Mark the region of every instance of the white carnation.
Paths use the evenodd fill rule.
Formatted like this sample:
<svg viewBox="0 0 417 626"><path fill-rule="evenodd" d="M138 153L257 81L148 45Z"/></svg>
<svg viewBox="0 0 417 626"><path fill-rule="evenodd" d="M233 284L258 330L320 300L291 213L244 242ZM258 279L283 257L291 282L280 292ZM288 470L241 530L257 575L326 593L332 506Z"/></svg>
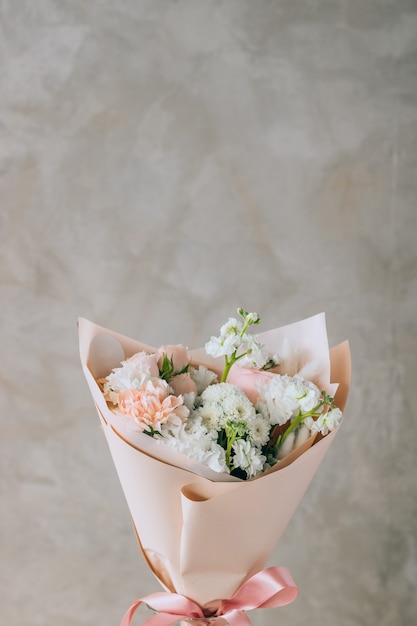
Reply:
<svg viewBox="0 0 417 626"><path fill-rule="evenodd" d="M317 407L322 402L322 397L320 389L313 383L299 376L294 376L293 379L294 385L292 391L302 413L308 413Z"/></svg>
<svg viewBox="0 0 417 626"><path fill-rule="evenodd" d="M229 473L225 458L225 451L221 446L217 444L217 432L214 430L208 430L197 413L194 413L188 420L186 424L173 427L162 427L160 435L154 436L165 444L193 460L206 465L216 472L224 472Z"/></svg>
<svg viewBox="0 0 417 626"><path fill-rule="evenodd" d="M194 407L196 396L197 395L193 392L189 392L189 393L182 394L183 398L183 403L191 412Z"/></svg>
<svg viewBox="0 0 417 626"><path fill-rule="evenodd" d="M108 401L117 404L119 393L123 391L142 388L150 379L158 377L159 373L155 354L148 354L144 352L139 352L121 363L121 367L115 368L112 371L107 377L103 387L104 398Z"/></svg>
<svg viewBox="0 0 417 626"><path fill-rule="evenodd" d="M194 367L190 367L189 370L190 376L196 385L197 389L197 394L200 395L206 388L217 380L217 375L212 371L208 369L203 365L199 365L198 370Z"/></svg>
<svg viewBox="0 0 417 626"><path fill-rule="evenodd" d="M257 408L263 415L268 416L272 425L277 424L284 425L287 421L296 417L300 413L306 413L312 410L320 404L321 400L321 392L314 384L298 376L291 377L287 375L274 375L268 383L261 384L259 389L260 396Z"/></svg>

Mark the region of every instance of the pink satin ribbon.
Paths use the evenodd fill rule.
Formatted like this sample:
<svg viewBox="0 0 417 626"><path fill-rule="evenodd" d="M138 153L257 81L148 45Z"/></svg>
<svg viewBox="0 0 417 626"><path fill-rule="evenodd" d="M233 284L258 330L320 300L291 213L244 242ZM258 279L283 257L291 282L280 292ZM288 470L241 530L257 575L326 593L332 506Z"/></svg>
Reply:
<svg viewBox="0 0 417 626"><path fill-rule="evenodd" d="M210 626L214 626L227 623L231 626L250 626L251 622L244 611L261 608L274 608L286 605L294 601L298 594L297 588L288 569L284 567L271 567L256 574L244 583L230 599L222 601L214 616L220 619L210 622ZM158 613L147 619L143 626L173 626L178 622L187 618L205 618L204 612L198 604L184 596L175 593L159 592L144 597L134 602L129 608L122 620L120 626L131 626L133 617L139 606L144 602Z"/></svg>

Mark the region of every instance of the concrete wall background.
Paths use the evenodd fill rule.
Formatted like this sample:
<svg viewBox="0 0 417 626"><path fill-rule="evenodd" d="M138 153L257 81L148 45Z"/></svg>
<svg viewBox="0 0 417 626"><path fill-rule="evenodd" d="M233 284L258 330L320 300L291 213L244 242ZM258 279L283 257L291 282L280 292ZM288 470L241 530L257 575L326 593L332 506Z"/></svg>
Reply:
<svg viewBox="0 0 417 626"><path fill-rule="evenodd" d="M273 563L288 565L301 591L295 604L276 611L260 611L252 615L254 625L367 626L410 626L417 621L417 515L416 460L417 235L417 6L414 0L150 1L0 0L0 299L1 303L0 430L1 505L0 622L12 626L115 626L132 599L159 589L139 554L119 484L79 365L76 326L78 315L150 344L180 342L199 347L239 305L260 313L264 330L326 310L331 345L349 338L353 357L353 383L344 426L275 553Z"/></svg>

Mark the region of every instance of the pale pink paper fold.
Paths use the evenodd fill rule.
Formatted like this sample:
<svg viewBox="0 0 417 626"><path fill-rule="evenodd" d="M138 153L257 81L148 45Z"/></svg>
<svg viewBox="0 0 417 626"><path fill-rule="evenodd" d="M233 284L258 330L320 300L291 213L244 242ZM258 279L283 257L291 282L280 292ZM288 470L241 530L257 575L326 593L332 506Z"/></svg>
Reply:
<svg viewBox="0 0 417 626"><path fill-rule="evenodd" d="M250 481L231 480L225 475L210 477L201 474L198 464L185 461L183 455L171 456L165 446L156 443L144 434L132 444L125 433L117 432L113 419L94 377L106 375L123 359L140 350L155 351L150 347L110 331L80 318L79 325L81 361L130 511L143 553L152 571L165 588L191 598L202 606L215 605L217 600L231 597L243 582L263 568L290 520L338 431L319 440L300 456L295 455L270 473ZM325 336L326 351L308 340L307 324L303 324L301 347L296 355L298 363L309 363L318 355L316 371L327 380L323 384L337 383L336 403L343 410L346 402L350 381L350 356L347 341L329 351ZM219 369L219 365L197 350L191 352L193 358ZM273 349L277 335L271 331L262 335L262 341ZM316 339L323 329L316 318L313 325ZM296 337L296 328L291 328L288 337Z"/></svg>

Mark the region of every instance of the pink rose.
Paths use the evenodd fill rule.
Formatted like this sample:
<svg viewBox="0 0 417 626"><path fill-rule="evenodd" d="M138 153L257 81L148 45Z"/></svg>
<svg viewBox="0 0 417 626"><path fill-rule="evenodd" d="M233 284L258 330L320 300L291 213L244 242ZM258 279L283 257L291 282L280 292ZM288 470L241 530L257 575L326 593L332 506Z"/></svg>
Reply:
<svg viewBox="0 0 417 626"><path fill-rule="evenodd" d="M243 391L254 405L259 398L259 392L257 385L264 382L269 382L275 374L265 371L242 367L236 365L231 368L226 381L237 386Z"/></svg>
<svg viewBox="0 0 417 626"><path fill-rule="evenodd" d="M159 348L156 354L157 356L157 361L160 371L162 368L164 353L171 362L172 359L173 367L173 374L180 374L189 363L190 359L188 355L186 347L180 344L178 345L164 345Z"/></svg>
<svg viewBox="0 0 417 626"><path fill-rule="evenodd" d="M195 383L191 378L189 373L184 373L176 375L169 379L169 384L174 391L175 395L182 395L194 392L197 396L197 387Z"/></svg>
<svg viewBox="0 0 417 626"><path fill-rule="evenodd" d="M127 367L128 365L130 369L140 371L146 371L151 378L159 378L159 372L156 355L143 352L138 352L129 358L124 362Z"/></svg>

